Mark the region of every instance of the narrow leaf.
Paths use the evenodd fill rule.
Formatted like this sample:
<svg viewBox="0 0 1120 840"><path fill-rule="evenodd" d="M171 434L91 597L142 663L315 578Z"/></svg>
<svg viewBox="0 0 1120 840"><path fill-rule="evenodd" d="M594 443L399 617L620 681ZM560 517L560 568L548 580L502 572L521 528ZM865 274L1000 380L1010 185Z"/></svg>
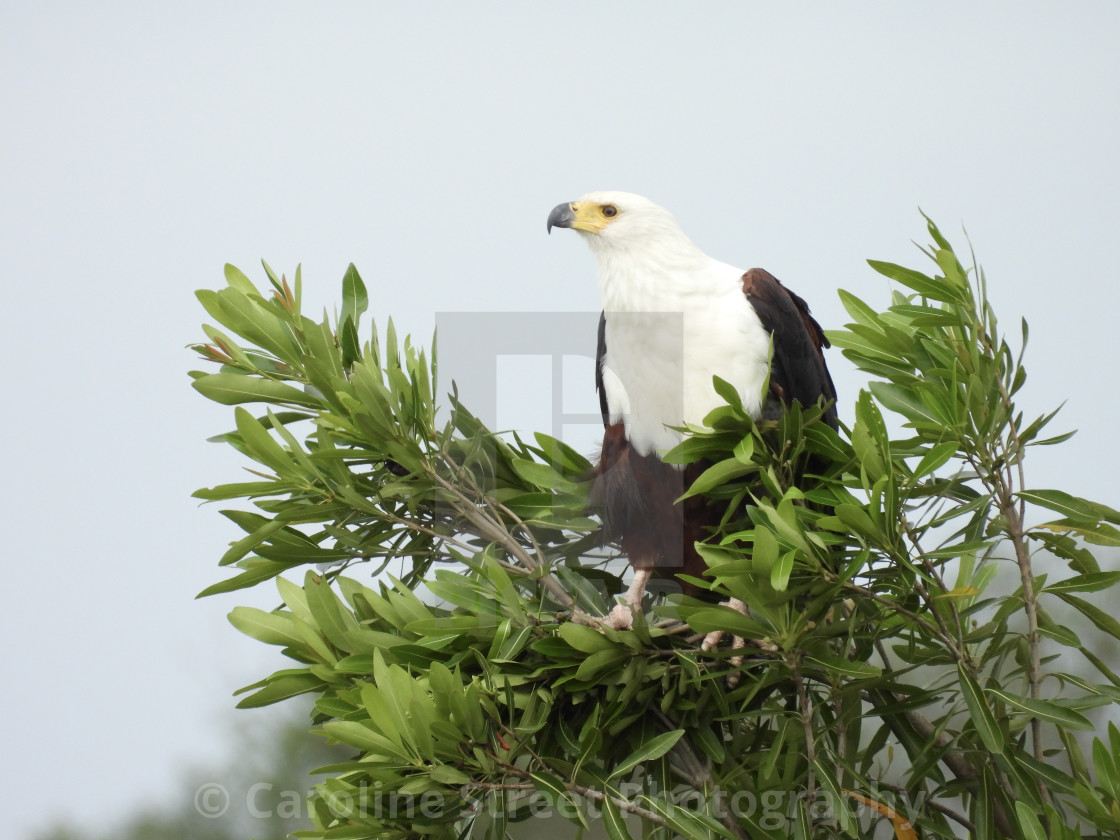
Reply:
<svg viewBox="0 0 1120 840"><path fill-rule="evenodd" d="M1109 588L1120 582L1120 571L1083 574L1048 585L1042 591L1054 594L1065 592L1089 592L1098 591Z"/></svg>
<svg viewBox="0 0 1120 840"><path fill-rule="evenodd" d="M674 746L684 733L684 729L670 731L654 737L644 743L612 771L610 778L616 778L625 775L640 763L660 758Z"/></svg>
<svg viewBox="0 0 1120 840"><path fill-rule="evenodd" d="M1078 712L1062 707L1056 703L1017 696L1002 690L994 689L988 689L988 693L999 698L1009 705L1027 713L1031 716L1060 727L1073 730L1086 731L1092 731L1095 727L1090 721Z"/></svg>
<svg viewBox="0 0 1120 840"><path fill-rule="evenodd" d="M602 811L603 825L610 840L633 840L628 830L622 813L618 805L612 797L608 794L602 803Z"/></svg>
<svg viewBox="0 0 1120 840"><path fill-rule="evenodd" d="M1120 513L1106 506L1088 501L1059 490L1045 489L1041 490L1022 490L1017 495L1027 501L1057 512L1070 519L1080 522L1097 522L1104 518L1114 522L1120 521Z"/></svg>
<svg viewBox="0 0 1120 840"><path fill-rule="evenodd" d="M242 633L267 644L290 646L299 646L303 640L293 626L290 615L265 612L256 608L244 606L236 606L229 615L229 621Z"/></svg>
<svg viewBox="0 0 1120 840"><path fill-rule="evenodd" d="M1047 835L1033 809L1029 804L1022 801L1015 801L1016 814L1020 827L1022 840L1047 840Z"/></svg>
<svg viewBox="0 0 1120 840"><path fill-rule="evenodd" d="M1003 735L979 685L962 664L958 664L959 683L974 726L984 745L989 751L998 754L1003 752L1004 746Z"/></svg>
<svg viewBox="0 0 1120 840"><path fill-rule="evenodd" d="M321 407L321 401L298 389L278 381L262 379L240 374L219 373L206 375L191 382L192 386L209 399L224 405L234 405L251 402L258 402L299 405L311 408Z"/></svg>

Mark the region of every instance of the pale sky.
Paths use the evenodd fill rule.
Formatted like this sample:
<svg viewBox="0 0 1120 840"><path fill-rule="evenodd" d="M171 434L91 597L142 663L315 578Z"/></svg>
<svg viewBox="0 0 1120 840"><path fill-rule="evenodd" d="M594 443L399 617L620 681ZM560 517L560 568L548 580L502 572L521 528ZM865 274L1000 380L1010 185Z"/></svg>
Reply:
<svg viewBox="0 0 1120 840"><path fill-rule="evenodd" d="M1120 220L1120 6L1115 3L571 3L7 3L0 15L0 263L4 275L3 524L5 680L2 746L6 836L26 836L64 813L80 825L103 826L138 805L180 795L182 769L221 753L232 725L260 712L232 712L231 692L283 664L273 651L239 635L224 618L236 604L272 605L271 593L243 593L195 602L194 593L224 576L215 563L236 531L211 507L188 498L200 486L240 480L243 461L204 439L232 427L231 412L199 398L186 376L205 315L191 293L221 286L225 261L263 282L259 259L288 274L301 262L309 310L334 305L346 264L355 262L371 289L371 310L428 343L436 311L596 311L597 293L591 256L571 233L544 234L550 208L596 188L637 191L668 207L702 249L733 265L765 267L807 299L826 328L843 326L838 286L883 308L890 286L863 262L869 257L927 267L911 240L927 243L919 205L966 254L965 227L986 270L1001 323L1015 339L1020 315L1032 324L1022 407L1032 416L1068 401L1053 430L1081 429L1072 443L1036 453L1026 472L1033 487L1058 487L1120 507L1115 315L1120 307L1116 246ZM834 351L829 356L845 418L864 380ZM533 424L516 394L499 394L503 419Z"/></svg>

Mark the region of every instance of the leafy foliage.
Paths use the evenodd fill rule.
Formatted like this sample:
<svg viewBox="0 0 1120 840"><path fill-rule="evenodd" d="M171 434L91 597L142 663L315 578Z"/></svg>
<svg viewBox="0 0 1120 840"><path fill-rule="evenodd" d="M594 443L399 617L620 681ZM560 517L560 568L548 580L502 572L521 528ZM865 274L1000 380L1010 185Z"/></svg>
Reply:
<svg viewBox="0 0 1120 840"><path fill-rule="evenodd" d="M447 420L439 421L436 359L397 339L391 324L361 345L359 324L369 298L355 269L346 272L340 316L316 322L301 314L299 271L292 288L265 266L274 292L267 300L242 273L227 267L227 289L198 293L209 314L242 343L209 326L199 350L219 371L191 374L200 393L235 408L235 429L218 438L255 462L256 480L198 491L203 500L252 499L259 512L223 511L245 533L220 561L240 570L203 595L276 581L283 605L270 612L238 606L230 618L242 632L283 649L294 665L247 687L241 706L258 706L307 692L315 697L314 725L328 738L353 748L354 759L333 765L312 801L316 838L504 836L513 823L547 814L601 827L609 837L865 837L881 822L897 837L1120 837L1120 732L1113 726L1090 742L1091 715L1120 703L1120 678L1079 637L1089 625L1120 640L1120 623L1081 595L1109 589L1120 573L1102 570L1086 545L1120 546L1120 512L1061 491L1028 487L1023 464L1029 446L1056 444L1069 436L1041 437L1053 414L1027 422L1014 403L1026 370L1001 334L979 268L968 273L931 221L933 276L884 262L870 264L901 287L884 313L841 291L853 323L829 337L873 382L855 400L853 425L836 432L820 421L821 406L794 407L779 421L754 424L727 383L716 382L726 400L667 457L710 465L692 489L724 505L723 524L701 546L713 593L747 603L750 615L677 595L660 600L625 633L595 624L622 583L601 554L596 522L586 516L588 463L561 442L537 433L532 444L492 434L451 395ZM742 637L745 648L700 652L699 635L717 629ZM1059 581L1035 568L1039 550L1069 569ZM1069 628L1050 615L1064 605L1081 623ZM1028 526L1027 508L1058 517ZM270 407L262 417L241 407L252 402ZM352 577L365 564L377 583ZM301 583L280 575L305 566ZM1098 676L1085 679L1073 657Z"/></svg>

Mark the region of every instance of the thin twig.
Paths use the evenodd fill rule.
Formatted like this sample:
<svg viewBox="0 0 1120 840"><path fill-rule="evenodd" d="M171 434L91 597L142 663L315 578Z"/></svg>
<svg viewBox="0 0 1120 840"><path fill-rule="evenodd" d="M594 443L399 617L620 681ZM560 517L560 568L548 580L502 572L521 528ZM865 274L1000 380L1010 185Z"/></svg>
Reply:
<svg viewBox="0 0 1120 840"><path fill-rule="evenodd" d="M874 591L845 580L842 584L844 589L864 595L898 613L905 616L923 628L929 633L943 642L950 650L957 661L962 663L966 661L964 653L958 646L952 636L944 632L934 624L901 606L899 602L883 596Z"/></svg>
<svg viewBox="0 0 1120 840"><path fill-rule="evenodd" d="M1037 598L1034 588L1033 573L1029 551L1026 546L1024 525L1025 501L1020 497L1017 508L1011 500L1015 488L1009 475L1004 495L1000 499L1001 509L1008 522L1008 529L1015 551L1023 588L1024 603L1027 616L1030 659L1028 677L1032 700L1041 700L1041 661ZM1013 459L1017 469L1019 489L1025 488L1025 474L1023 464L1023 446L1019 437L1010 396L1002 379L998 382L1001 399L1010 419L1010 434L1013 445ZM1043 758L1043 749L1040 719L1031 717L1033 751L1035 759L1041 762ZM1044 803L1050 804L1048 788L1040 782L1039 787Z"/></svg>
<svg viewBox="0 0 1120 840"><path fill-rule="evenodd" d="M496 520L483 511L471 500L464 496L462 492L444 478L433 471L430 476L455 499L462 503L456 508L468 521L481 531L480 535L499 544L530 571L537 571L541 566L513 536L500 520ZM542 585L565 607L573 611L573 615L585 620L594 619L578 608L573 597L551 573L546 573L539 578Z"/></svg>
<svg viewBox="0 0 1120 840"><path fill-rule="evenodd" d="M815 739L812 723L812 710L810 706L808 694L801 671L800 654L795 653L791 658L789 663L798 699L798 705L806 742L806 756L808 764L807 773L807 802L814 802L816 795L816 779L815 772L816 750Z"/></svg>
<svg viewBox="0 0 1120 840"><path fill-rule="evenodd" d="M928 559L920 544L920 539L904 516L902 522L903 529L917 553L920 563L927 573L940 589L943 594L949 591L939 571ZM956 638L963 644L964 631L961 623L959 611L952 599L948 599L947 604L956 627ZM951 633L939 615L939 607L922 586L921 590L933 615L947 635Z"/></svg>
<svg viewBox="0 0 1120 840"><path fill-rule="evenodd" d="M620 810L633 814L660 826L668 826L668 822L656 812L643 808L624 798L612 795L568 781L563 781L564 788L569 792L600 802L609 801L616 805ZM508 773L522 779L532 780L532 775L530 771L499 760L494 762ZM527 789L520 785L508 787L498 784L476 782L472 784L494 790L511 789L522 790Z"/></svg>
<svg viewBox="0 0 1120 840"><path fill-rule="evenodd" d="M1019 490L1025 488L1024 446L1019 436L1013 403L1004 378L1000 375L996 382L1002 406L1007 413L1010 448L1004 446L1003 469L981 474L981 479L997 498L1000 510L1007 523L1005 532L1013 545L1022 583L1024 607L1027 619L1029 656L1028 679L1030 694L1033 700L1041 700L1041 640L1038 630L1038 608L1030 556L1025 540L1025 501L1020 497L1017 506L1013 498L1016 491L1015 475L1017 474ZM996 336L987 334L987 306L978 316L978 336L987 352L996 358L1000 352ZM1030 721L1034 759L1043 762L1042 726L1038 717L1032 717ZM986 302L986 280L982 270L977 265L976 280L981 299ZM1051 800L1047 786L1039 779L1038 787L1043 804L1049 804Z"/></svg>
<svg viewBox="0 0 1120 840"><path fill-rule="evenodd" d="M1025 543L1024 527L1017 508L1008 498L1001 503L1001 510L1007 521L1007 529L1014 547L1023 590L1023 596L1028 628L1028 639L1030 658L1028 672L1028 680L1032 699L1041 700L1041 658L1037 598L1035 591L1030 556ZM1031 717L1033 754L1037 761L1043 761L1041 722L1037 717ZM1048 790L1040 781L1039 789L1044 801L1048 801Z"/></svg>

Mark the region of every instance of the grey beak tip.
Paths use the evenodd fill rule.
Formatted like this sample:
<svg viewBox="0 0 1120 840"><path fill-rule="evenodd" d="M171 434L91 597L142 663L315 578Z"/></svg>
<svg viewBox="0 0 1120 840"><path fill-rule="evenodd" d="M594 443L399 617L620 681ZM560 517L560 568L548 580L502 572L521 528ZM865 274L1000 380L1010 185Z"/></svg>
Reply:
<svg viewBox="0 0 1120 840"><path fill-rule="evenodd" d="M570 203L563 203L554 207L548 216L546 230L550 234L553 227L570 228L574 217Z"/></svg>

